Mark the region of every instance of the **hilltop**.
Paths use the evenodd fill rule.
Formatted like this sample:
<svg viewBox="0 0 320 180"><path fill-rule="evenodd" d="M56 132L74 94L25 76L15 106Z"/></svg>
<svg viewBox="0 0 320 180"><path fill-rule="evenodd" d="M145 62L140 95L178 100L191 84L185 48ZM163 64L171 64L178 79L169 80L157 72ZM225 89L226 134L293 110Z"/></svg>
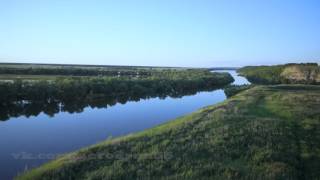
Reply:
<svg viewBox="0 0 320 180"><path fill-rule="evenodd" d="M305 63L303 64L290 64L271 66L250 66L244 67L238 70L239 73L244 76L253 83L264 84L320 84L320 68L317 63Z"/></svg>

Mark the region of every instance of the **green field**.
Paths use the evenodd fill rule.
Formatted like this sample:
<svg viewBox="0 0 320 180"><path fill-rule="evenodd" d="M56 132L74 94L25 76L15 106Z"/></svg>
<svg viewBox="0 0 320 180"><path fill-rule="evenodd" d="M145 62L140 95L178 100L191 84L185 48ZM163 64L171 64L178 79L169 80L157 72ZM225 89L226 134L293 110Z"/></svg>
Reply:
<svg viewBox="0 0 320 180"><path fill-rule="evenodd" d="M58 64L39 64L17 63L0 63L0 79L6 79L4 78L15 79L19 79L24 78L33 80L47 78L53 78L53 76L92 76L127 77L138 77L161 76L166 73L174 72L176 73L190 71L192 72L197 71L205 71L209 72L209 69L201 68L195 68L173 67L164 67L142 66L122 66L100 65L94 65Z"/></svg>
<svg viewBox="0 0 320 180"><path fill-rule="evenodd" d="M1 74L0 76L0 80L53 80L59 78L64 78L67 76L51 75L23 75L7 74Z"/></svg>
<svg viewBox="0 0 320 180"><path fill-rule="evenodd" d="M138 133L114 139L71 153L21 175L17 179L141 179L272 179L319 179L320 173L320 87L309 85L277 85L273 86L257 86L244 91L217 105L204 108L194 113L154 128Z"/></svg>

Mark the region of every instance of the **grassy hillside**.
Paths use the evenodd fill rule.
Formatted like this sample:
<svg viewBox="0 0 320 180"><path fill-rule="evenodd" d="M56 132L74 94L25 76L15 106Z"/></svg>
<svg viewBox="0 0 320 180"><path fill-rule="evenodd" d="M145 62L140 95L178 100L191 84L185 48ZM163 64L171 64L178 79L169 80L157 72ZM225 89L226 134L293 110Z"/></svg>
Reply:
<svg viewBox="0 0 320 180"><path fill-rule="evenodd" d="M247 78L250 82L260 84L320 84L320 67L315 63L307 63L305 64L291 64L271 66L249 66L242 68L238 70L239 73Z"/></svg>
<svg viewBox="0 0 320 180"><path fill-rule="evenodd" d="M202 109L194 113L154 128L135 134L110 140L79 151L66 155L38 168L21 175L16 179L143 179L210 179L214 178L221 179L316 179L320 177L320 107L320 87L314 86L290 85L280 85L276 86L258 86L243 91L220 104Z"/></svg>

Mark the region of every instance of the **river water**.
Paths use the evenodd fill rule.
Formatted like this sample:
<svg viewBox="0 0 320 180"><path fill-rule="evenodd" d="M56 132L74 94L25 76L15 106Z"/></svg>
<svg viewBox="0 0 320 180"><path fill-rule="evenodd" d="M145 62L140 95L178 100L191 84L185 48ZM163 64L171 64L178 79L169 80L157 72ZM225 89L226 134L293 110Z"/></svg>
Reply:
<svg viewBox="0 0 320 180"><path fill-rule="evenodd" d="M59 154L77 150L83 147L91 145L102 141L111 136L113 137L120 136L150 128L174 119L180 116L185 115L203 107L221 102L226 99L223 89L219 89L208 92L199 92L194 95L184 96L180 98L174 98L168 97L164 99L156 98L152 98L135 102L128 102L124 104L118 103L110 107L96 108L86 107L82 112L78 113L59 112L52 117L42 113L36 116L27 117L23 116L19 117L13 117L5 121L0 121L0 180L12 179L18 173L23 171L40 165L47 161L51 160ZM234 85L250 84L245 78L238 76L235 71L222 71L229 72L235 79Z"/></svg>

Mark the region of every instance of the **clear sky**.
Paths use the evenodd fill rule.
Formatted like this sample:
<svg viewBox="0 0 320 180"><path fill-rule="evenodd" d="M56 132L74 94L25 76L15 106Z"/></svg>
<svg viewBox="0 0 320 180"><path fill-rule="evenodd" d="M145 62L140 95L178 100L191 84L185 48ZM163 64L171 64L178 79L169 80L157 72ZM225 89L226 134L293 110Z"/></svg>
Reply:
<svg viewBox="0 0 320 180"><path fill-rule="evenodd" d="M77 64L145 65L210 67L215 66L236 66L266 64L278 64L290 62L320 62L320 0L314 0L108 0L13 0L0 0L0 62L66 63Z"/></svg>

